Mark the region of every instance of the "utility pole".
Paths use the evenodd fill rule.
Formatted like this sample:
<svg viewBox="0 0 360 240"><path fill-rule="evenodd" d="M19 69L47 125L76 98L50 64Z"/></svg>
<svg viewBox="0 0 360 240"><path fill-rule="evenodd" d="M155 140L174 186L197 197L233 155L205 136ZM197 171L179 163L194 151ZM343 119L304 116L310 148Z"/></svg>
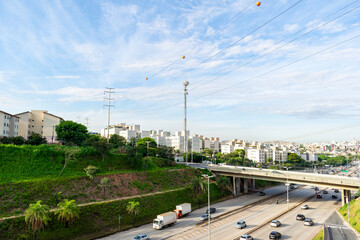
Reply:
<svg viewBox="0 0 360 240"><path fill-rule="evenodd" d="M84 123L87 129L89 128L89 118L87 117L84 119Z"/></svg>
<svg viewBox="0 0 360 240"><path fill-rule="evenodd" d="M146 141L147 145L147 158L149 155L149 150L148 152L149 148L149 145L150 141Z"/></svg>
<svg viewBox="0 0 360 240"><path fill-rule="evenodd" d="M111 105L111 101L112 101L115 99L111 97L111 93L112 94L116 93L112 90L115 88L108 88L107 86L106 91L104 91L104 95L108 94L107 98L105 95L104 100L105 101L107 101L107 104L104 105L104 107L108 107L108 115L107 132L107 141L109 144L109 136L110 120L110 108L115 106L113 105Z"/></svg>
<svg viewBox="0 0 360 240"><path fill-rule="evenodd" d="M184 148L186 163L188 162L187 159L187 147L188 149L187 143L188 145L187 136L187 96L188 94L187 87L189 84L189 82L185 80L183 84L184 84L184 132Z"/></svg>

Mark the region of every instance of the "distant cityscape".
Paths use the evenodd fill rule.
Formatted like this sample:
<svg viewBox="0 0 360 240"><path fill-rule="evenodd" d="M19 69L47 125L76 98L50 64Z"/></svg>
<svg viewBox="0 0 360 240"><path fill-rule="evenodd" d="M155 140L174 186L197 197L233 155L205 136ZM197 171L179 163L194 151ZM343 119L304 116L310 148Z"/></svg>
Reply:
<svg viewBox="0 0 360 240"><path fill-rule="evenodd" d="M171 147L180 154L185 152L192 152L199 153L209 148L213 153L221 153L228 154L240 149L245 150L245 157L256 162L264 162L270 158L274 161L285 162L289 153L295 153L303 159L310 161L318 161L319 154L329 154L334 157L342 155L347 156L359 154L360 141L354 139L349 142L345 142L319 143L303 144L291 142L277 141L263 142L242 140L238 139L228 140L222 140L218 137L209 137L197 134L191 135L188 130L185 138L185 131L176 131L173 135L170 131L162 130L141 130L140 125L122 123L101 129L100 136L105 137L110 136L115 134L124 137L125 139L150 137L160 146L166 146ZM37 133L46 139L48 143L57 143L55 127L64 119L45 110L33 110L16 114L11 114L0 110L0 137L15 137L20 136L27 139L32 132ZM185 147L187 141L187 151Z"/></svg>

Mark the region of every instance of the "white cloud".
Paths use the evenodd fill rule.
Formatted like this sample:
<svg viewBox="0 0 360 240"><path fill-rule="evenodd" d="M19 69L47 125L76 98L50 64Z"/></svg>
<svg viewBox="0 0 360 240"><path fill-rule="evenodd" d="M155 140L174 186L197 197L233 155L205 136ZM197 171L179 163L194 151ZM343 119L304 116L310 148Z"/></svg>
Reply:
<svg viewBox="0 0 360 240"><path fill-rule="evenodd" d="M284 26L284 30L288 32L292 32L298 29L299 27L299 25L297 24L285 24Z"/></svg>

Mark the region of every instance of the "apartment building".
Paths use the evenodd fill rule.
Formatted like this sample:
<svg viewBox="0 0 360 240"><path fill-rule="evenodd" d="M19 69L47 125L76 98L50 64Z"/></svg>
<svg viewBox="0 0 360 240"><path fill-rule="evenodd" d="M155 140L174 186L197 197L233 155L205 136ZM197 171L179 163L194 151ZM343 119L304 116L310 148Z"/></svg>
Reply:
<svg viewBox="0 0 360 240"><path fill-rule="evenodd" d="M14 137L18 136L19 132L19 117L16 116L0 110L0 137Z"/></svg>
<svg viewBox="0 0 360 240"><path fill-rule="evenodd" d="M225 144L227 145L221 145L221 153L229 154L230 153L234 152L234 146L232 145Z"/></svg>
<svg viewBox="0 0 360 240"><path fill-rule="evenodd" d="M265 151L264 149L248 149L247 152L247 158L253 161L258 162L260 163L265 162L266 158L264 157L266 156Z"/></svg>
<svg viewBox="0 0 360 240"><path fill-rule="evenodd" d="M19 118L19 135L26 139L30 136L32 132L40 134L42 137L46 138L47 142L57 142L56 137L56 133L55 128L60 122L64 120L64 119L55 115L51 114L44 110L33 110L25 112L14 115Z"/></svg>

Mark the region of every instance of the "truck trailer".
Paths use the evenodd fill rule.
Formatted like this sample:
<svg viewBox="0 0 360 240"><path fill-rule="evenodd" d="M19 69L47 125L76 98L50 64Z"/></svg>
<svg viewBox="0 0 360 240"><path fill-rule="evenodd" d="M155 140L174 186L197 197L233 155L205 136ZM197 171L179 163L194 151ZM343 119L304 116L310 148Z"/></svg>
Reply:
<svg viewBox="0 0 360 240"><path fill-rule="evenodd" d="M174 212L169 212L159 215L157 215L157 218L153 220L153 228L155 229L159 229L159 230L163 228L176 223L177 219L176 213Z"/></svg>
<svg viewBox="0 0 360 240"><path fill-rule="evenodd" d="M191 211L191 204L189 203L182 203L184 204L177 205L175 210L174 211L176 214L176 216L178 219L189 214Z"/></svg>

